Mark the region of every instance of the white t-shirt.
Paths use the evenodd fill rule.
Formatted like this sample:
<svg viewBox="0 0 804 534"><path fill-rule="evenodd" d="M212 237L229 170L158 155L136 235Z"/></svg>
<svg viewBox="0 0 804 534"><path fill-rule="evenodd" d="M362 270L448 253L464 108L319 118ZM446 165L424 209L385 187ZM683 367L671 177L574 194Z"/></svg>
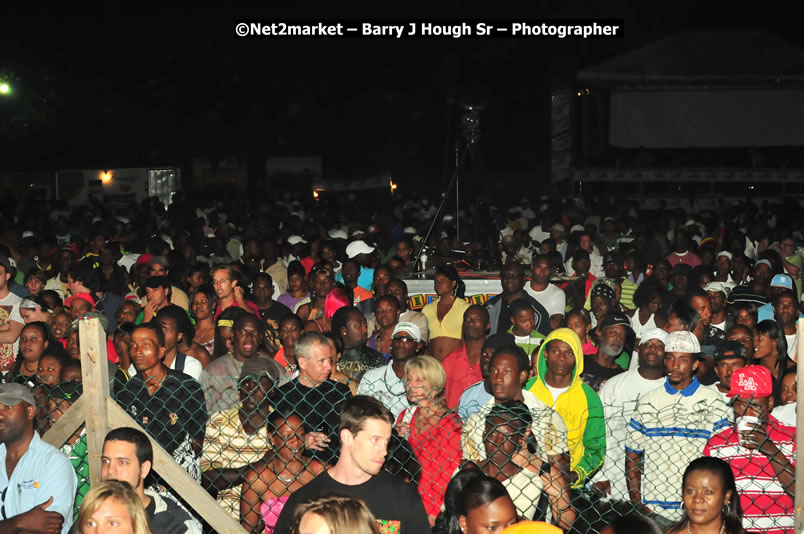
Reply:
<svg viewBox="0 0 804 534"><path fill-rule="evenodd" d="M19 312L19 306L22 300L19 296L10 292L7 296L0 300L0 326L12 321L16 322L20 324L25 324ZM9 361L12 366L18 352L18 339L12 344L0 344L0 361Z"/></svg>
<svg viewBox="0 0 804 534"><path fill-rule="evenodd" d="M598 278L602 278L606 276L603 267L603 257L593 250L590 254L590 266L589 273ZM572 259L570 256L565 263L565 269L568 274L574 272L572 265Z"/></svg>
<svg viewBox="0 0 804 534"><path fill-rule="evenodd" d="M544 290L540 291L535 291L528 282L524 288L527 293L539 302L546 310L550 316L557 315L564 315L566 302L564 292L556 286L552 284L548 284Z"/></svg>
<svg viewBox="0 0 804 534"><path fill-rule="evenodd" d="M541 224L540 224L533 228L529 231L529 235L531 239L540 243L546 239L550 237L550 232L542 230Z"/></svg>
<svg viewBox="0 0 804 534"><path fill-rule="evenodd" d="M772 410L771 415L784 424L789 426L796 427L797 423L797 418L796 411L797 403L794 402L789 404L776 407Z"/></svg>
<svg viewBox="0 0 804 534"><path fill-rule="evenodd" d="M558 397L569 389L569 386L562 388L555 388L551 386L545 381L544 384L551 394L554 400L553 403L553 408L555 408L556 401Z"/></svg>
<svg viewBox="0 0 804 534"><path fill-rule="evenodd" d="M791 335L785 335L786 340L787 344L787 353L790 358L795 362L797 358L797 334L795 333Z"/></svg>
<svg viewBox="0 0 804 534"><path fill-rule="evenodd" d="M607 449L604 464L600 471L593 477L594 482L608 480L611 484L611 499L628 500L628 495L625 476L625 443L627 426L639 398L646 393L664 385L665 377L654 380L645 379L635 369L617 375L607 380L600 390L599 395L604 411L606 423L606 441Z"/></svg>

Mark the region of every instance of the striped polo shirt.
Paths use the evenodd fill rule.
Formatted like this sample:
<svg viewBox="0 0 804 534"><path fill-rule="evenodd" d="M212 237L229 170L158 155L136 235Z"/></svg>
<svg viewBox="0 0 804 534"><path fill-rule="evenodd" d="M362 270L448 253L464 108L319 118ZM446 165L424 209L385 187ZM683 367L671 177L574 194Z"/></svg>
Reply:
<svg viewBox="0 0 804 534"><path fill-rule="evenodd" d="M720 394L702 386L694 376L692 382L679 392L666 380L663 386L647 393L640 398L629 422L625 445L625 450L643 455L643 469L641 483L642 502L661 515L671 520L679 520L682 514L681 504L682 475L688 464L700 456L709 439L728 426L728 408Z"/></svg>
<svg viewBox="0 0 804 534"><path fill-rule="evenodd" d="M769 534L792 534L794 530L794 520L795 508L793 499L786 494L771 465L768 458L757 450L751 450L740 446L736 427L730 427L711 438L703 451L704 455L723 459L730 465L734 474L743 512L743 525L744 529ZM796 450L795 436L796 428L784 425L772 415L769 416L768 437L794 467Z"/></svg>

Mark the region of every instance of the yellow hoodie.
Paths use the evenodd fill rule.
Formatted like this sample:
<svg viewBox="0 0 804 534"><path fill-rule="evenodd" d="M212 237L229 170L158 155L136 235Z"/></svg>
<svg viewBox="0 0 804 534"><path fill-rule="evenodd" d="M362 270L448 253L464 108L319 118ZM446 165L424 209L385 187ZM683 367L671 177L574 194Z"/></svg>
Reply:
<svg viewBox="0 0 804 534"><path fill-rule="evenodd" d="M580 340L574 332L566 327L552 331L541 345L537 358L537 375L526 384L525 388L533 393L544 403L555 408L558 414L563 418L568 430L568 442L571 458L571 470L577 473L578 479L573 487L580 487L603 464L606 447L604 414L601 401L596 393L580 379L583 369L583 355ZM545 354L550 342L555 340L562 341L569 345L575 357L575 366L569 388L555 399L543 380L548 370Z"/></svg>

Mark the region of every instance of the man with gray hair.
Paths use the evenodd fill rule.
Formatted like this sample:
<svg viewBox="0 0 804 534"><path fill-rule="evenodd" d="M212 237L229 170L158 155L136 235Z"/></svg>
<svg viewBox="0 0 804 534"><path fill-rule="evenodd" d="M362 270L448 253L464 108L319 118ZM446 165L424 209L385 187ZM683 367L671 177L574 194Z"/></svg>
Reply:
<svg viewBox="0 0 804 534"><path fill-rule="evenodd" d="M277 409L290 409L302 419L306 431L304 447L312 451L312 457L326 463L332 463L337 459L340 446L338 432L341 404L352 395L348 385L330 379L333 366L334 349L330 343L330 339L318 332L305 332L296 342L296 357L300 376L278 388L276 405Z"/></svg>
<svg viewBox="0 0 804 534"><path fill-rule="evenodd" d="M597 393L608 380L624 372L629 366L630 357L628 351L623 351L626 345L634 336L629 317L620 311L609 311L602 320L599 328L600 336L600 341L597 353L584 356L584 370L580 378Z"/></svg>

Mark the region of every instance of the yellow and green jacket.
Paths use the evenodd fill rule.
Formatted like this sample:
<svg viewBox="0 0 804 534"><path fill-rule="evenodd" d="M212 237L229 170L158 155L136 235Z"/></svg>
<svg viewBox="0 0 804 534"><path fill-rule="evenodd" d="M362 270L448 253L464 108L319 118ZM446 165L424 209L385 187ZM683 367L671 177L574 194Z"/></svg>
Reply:
<svg viewBox="0 0 804 534"><path fill-rule="evenodd" d="M591 477L603 464L606 449L605 422L602 404L598 396L593 389L581 381L580 377L583 371L583 355L579 338L573 331L567 328L559 328L550 333L541 345L537 358L537 375L526 384L525 388L546 404L554 407L557 413L563 418L568 430L568 442L571 458L570 469L578 474L578 481L572 486L575 488L583 486L587 478ZM567 343L575 356L575 367L569 388L555 400L543 381L547 368L544 352L552 340L559 340Z"/></svg>

